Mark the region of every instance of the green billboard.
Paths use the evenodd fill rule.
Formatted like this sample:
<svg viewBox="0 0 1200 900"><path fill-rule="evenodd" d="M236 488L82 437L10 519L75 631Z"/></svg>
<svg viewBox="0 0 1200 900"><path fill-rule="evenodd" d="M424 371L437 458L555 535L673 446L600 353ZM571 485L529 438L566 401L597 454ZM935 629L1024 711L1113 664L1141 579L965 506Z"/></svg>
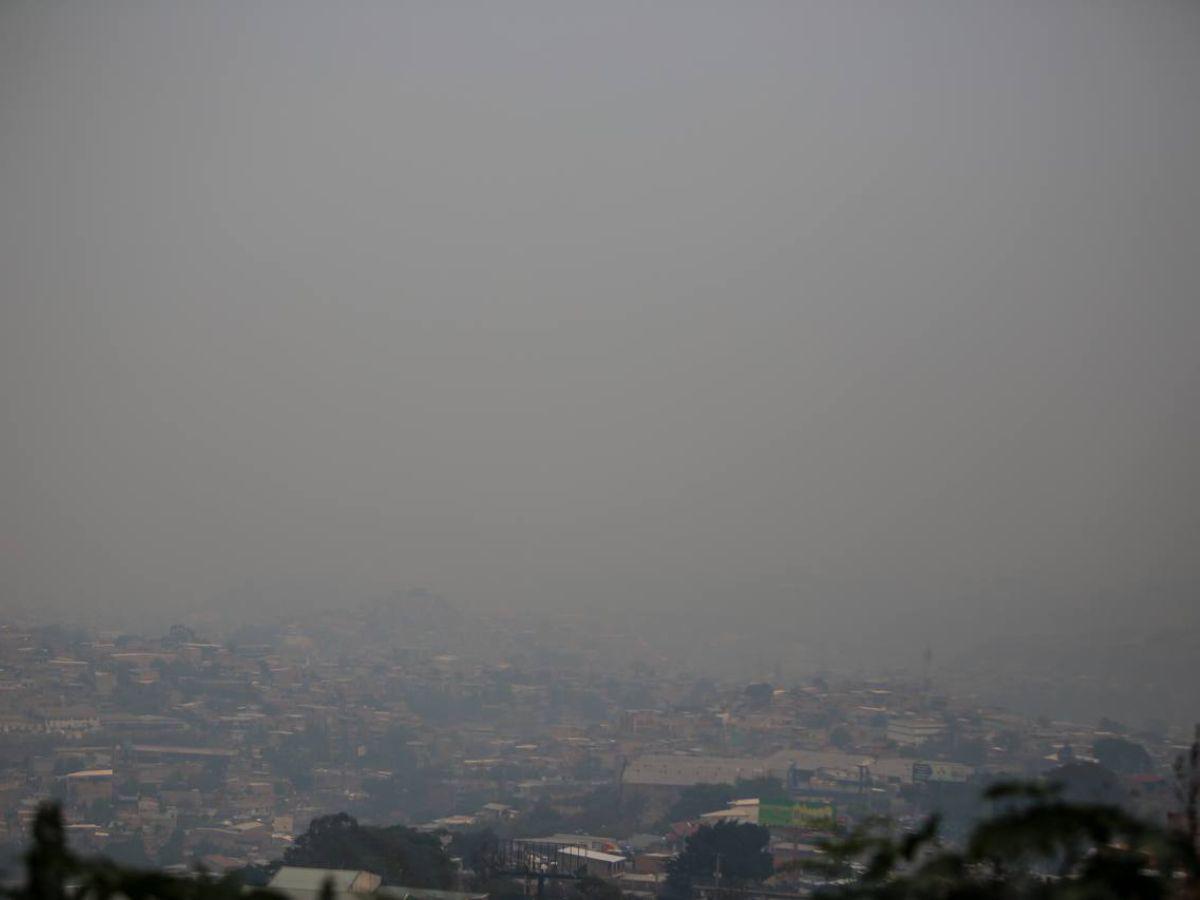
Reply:
<svg viewBox="0 0 1200 900"><path fill-rule="evenodd" d="M759 805L758 824L767 827L776 827L797 828L811 830L834 830L836 823L836 808L832 803L817 801L806 801L788 805Z"/></svg>

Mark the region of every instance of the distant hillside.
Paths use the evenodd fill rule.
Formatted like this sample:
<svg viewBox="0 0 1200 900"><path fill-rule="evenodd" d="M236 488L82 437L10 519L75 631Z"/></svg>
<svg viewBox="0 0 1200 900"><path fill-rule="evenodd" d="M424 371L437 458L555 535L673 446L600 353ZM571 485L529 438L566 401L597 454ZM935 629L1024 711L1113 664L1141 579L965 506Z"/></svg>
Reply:
<svg viewBox="0 0 1200 900"><path fill-rule="evenodd" d="M369 600L362 605L365 628L372 633L394 633L399 632L415 636L435 636L444 639L458 633L463 627L465 618L462 612L442 596L426 589L413 589L404 591L398 591L385 597Z"/></svg>
<svg viewBox="0 0 1200 900"><path fill-rule="evenodd" d="M1139 727L1158 721L1184 725L1200 720L1200 698L1196 692L1195 660L1200 656L1200 627L1135 632L1111 630L1010 637L988 641L950 659L941 671L956 682L956 690L970 690L978 696L1032 714L1090 722L1109 715Z"/></svg>

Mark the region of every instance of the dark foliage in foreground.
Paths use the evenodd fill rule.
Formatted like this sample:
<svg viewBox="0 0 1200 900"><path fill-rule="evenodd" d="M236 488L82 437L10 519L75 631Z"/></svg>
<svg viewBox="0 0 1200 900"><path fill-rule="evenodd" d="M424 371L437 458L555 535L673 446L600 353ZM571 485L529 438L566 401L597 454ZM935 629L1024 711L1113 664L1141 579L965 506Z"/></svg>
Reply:
<svg viewBox="0 0 1200 900"><path fill-rule="evenodd" d="M38 811L33 830L33 846L26 855L26 880L23 886L3 889L0 895L8 900L109 900L118 896L134 900L284 900L280 894L264 889L244 889L240 881L233 877L213 878L201 872L192 877L180 877L156 871L124 867L106 859L86 859L73 854L67 846L61 812L55 804L45 804Z"/></svg>
<svg viewBox="0 0 1200 900"><path fill-rule="evenodd" d="M936 817L915 833L896 836L885 822L868 822L844 838L826 843L824 859L793 864L787 867L828 881L819 893L823 898L853 898L953 900L957 898L1063 900L1090 898L1141 898L1196 897L1200 873L1193 838L1184 832L1173 833L1139 821L1114 806L1065 802L1052 788L1003 783L990 789L984 796L1001 808L994 816L977 825L961 850L942 847Z"/></svg>
<svg viewBox="0 0 1200 900"><path fill-rule="evenodd" d="M845 836L826 841L822 858L788 864L773 874L805 878L821 900L1108 900L1195 900L1200 897L1200 861L1196 852L1200 826L1200 738L1177 766L1184 827L1171 831L1139 821L1115 806L1071 801L1052 786L997 784L985 793L995 813L977 825L961 848L942 845L938 819L932 819L916 832L898 835L886 821L869 821ZM188 878L122 866L109 860L80 858L67 848L61 812L49 803L38 810L23 885L0 889L1 900L285 900L280 894L263 888L248 888L236 877L211 878L201 871ZM451 878L451 865L437 838L399 827L373 829L344 814L317 819L287 855L290 863L394 873L395 880L421 886L444 886ZM723 823L698 829L671 867L664 897L685 900L697 889L753 887L773 876L766 828ZM474 841L462 839L458 849L478 867L476 874L489 881L500 873L488 869L496 838L486 834ZM617 900L620 891L605 882L587 877L569 888L569 900Z"/></svg>

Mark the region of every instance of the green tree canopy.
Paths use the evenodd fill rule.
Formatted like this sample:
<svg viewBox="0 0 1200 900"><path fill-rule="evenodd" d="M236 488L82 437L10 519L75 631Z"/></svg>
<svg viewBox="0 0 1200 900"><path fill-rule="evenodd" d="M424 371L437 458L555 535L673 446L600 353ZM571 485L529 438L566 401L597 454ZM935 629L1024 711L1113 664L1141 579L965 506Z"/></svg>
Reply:
<svg viewBox="0 0 1200 900"><path fill-rule="evenodd" d="M437 836L402 826L364 826L346 812L315 818L306 830L284 854L285 865L368 870L381 876L385 884L442 889L452 887L454 869Z"/></svg>
<svg viewBox="0 0 1200 900"><path fill-rule="evenodd" d="M687 838L683 852L669 863L665 895L672 898L690 897L694 884L712 884L718 881L724 885L737 885L762 881L773 873L773 859L768 849L770 834L769 830L758 825L721 822L714 825L703 825Z"/></svg>
<svg viewBox="0 0 1200 900"><path fill-rule="evenodd" d="M1093 754L1101 765L1115 772L1123 774L1135 774L1150 771L1153 767L1153 763L1148 753L1142 745L1120 737L1101 737L1093 743Z"/></svg>

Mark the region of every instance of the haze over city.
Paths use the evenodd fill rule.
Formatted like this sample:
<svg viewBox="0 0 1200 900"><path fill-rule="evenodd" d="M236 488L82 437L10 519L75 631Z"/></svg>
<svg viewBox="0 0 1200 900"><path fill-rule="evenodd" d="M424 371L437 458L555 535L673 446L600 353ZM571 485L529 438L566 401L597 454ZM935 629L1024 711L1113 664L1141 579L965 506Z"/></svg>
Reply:
<svg viewBox="0 0 1200 900"><path fill-rule="evenodd" d="M1168 689L1200 645L1200 441L1200 177L1200 7L1193 3L593 3L2 4L0 19L0 609L98 625L290 616L422 589L467 612L577 614L657 625L663 645L705 646L688 664L718 669L920 666L925 647L940 661L999 646L1121 675L1154 660ZM1195 689L1177 688L1160 714L1185 723L1197 713Z"/></svg>
<svg viewBox="0 0 1200 900"><path fill-rule="evenodd" d="M355 0L0 0L0 900L1198 900L1200 893L1200 7L1196 0Z"/></svg>

